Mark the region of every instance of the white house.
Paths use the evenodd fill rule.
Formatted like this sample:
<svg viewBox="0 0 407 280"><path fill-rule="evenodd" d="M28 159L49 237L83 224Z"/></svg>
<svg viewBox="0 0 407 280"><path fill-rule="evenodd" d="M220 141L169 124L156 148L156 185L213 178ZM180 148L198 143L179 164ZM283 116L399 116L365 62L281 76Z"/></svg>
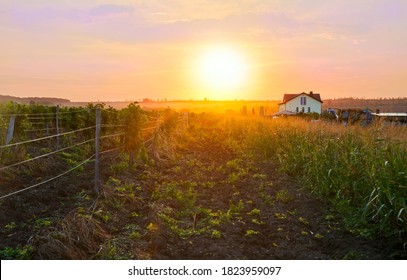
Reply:
<svg viewBox="0 0 407 280"><path fill-rule="evenodd" d="M297 94L284 94L283 98L283 102L279 103L279 112L286 111L297 113L302 112L307 113L311 113L315 112L321 115L322 111L322 102L320 95L321 94L313 93L312 90L309 94L304 92Z"/></svg>

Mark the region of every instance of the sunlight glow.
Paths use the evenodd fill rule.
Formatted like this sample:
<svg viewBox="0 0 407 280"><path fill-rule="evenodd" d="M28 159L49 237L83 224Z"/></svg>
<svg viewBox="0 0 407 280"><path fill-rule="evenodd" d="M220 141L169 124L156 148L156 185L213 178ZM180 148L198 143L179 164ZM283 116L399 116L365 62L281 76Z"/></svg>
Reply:
<svg viewBox="0 0 407 280"><path fill-rule="evenodd" d="M207 89L218 90L234 90L244 85L247 79L247 65L242 55L233 49L222 47L224 48L215 48L204 53L199 62L199 74L202 82Z"/></svg>

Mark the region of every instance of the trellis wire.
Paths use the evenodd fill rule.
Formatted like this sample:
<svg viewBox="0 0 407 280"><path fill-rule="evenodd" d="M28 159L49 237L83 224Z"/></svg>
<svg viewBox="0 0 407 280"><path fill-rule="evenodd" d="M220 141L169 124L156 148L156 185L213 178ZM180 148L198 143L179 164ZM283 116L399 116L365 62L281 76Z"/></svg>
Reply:
<svg viewBox="0 0 407 280"><path fill-rule="evenodd" d="M95 140L95 138L94 138L70 146L48 153L32 158L22 161L6 166L2 167L0 167L0 171L9 168L17 166L25 163L39 159L45 157L67 150L71 148L85 144L91 142Z"/></svg>
<svg viewBox="0 0 407 280"><path fill-rule="evenodd" d="M47 113L35 113L29 114L31 113L26 113L8 114L0 114L0 117L9 117L14 115L15 116L28 116L26 117L33 116L41 116L50 115L54 115L57 113L55 112L49 112ZM70 111L58 112L58 114L67 114L80 112L87 111L89 112L92 109L80 109L78 110Z"/></svg>
<svg viewBox="0 0 407 280"><path fill-rule="evenodd" d="M118 150L124 147L124 145L104 151L100 152L96 148L96 153L74 167L58 175L44 181L22 189L8 194L0 197L0 200L5 198L22 192L45 184L57 179L69 173L83 165L89 161L96 156ZM126 125L117 125L119 126L105 124L101 125L100 122L100 110L97 119L97 125L72 131L45 137L35 139L7 145L0 146L0 148L10 147L30 143L52 138L70 134L94 128L101 127L126 127ZM44 157L57 153L64 151L73 147L82 145L96 140L96 138L93 138L58 150L30 159L9 165L10 166L1 167L0 171L9 168ZM118 136L124 135L126 133L122 133L112 134L99 137L99 139L103 139ZM144 128L143 131L153 129L159 129L160 120L159 116L156 120L157 125L153 127ZM154 136L143 142L144 145L148 143L154 139ZM179 122L188 120L188 116L178 119ZM80 111L86 111L84 110L77 110Z"/></svg>
<svg viewBox="0 0 407 280"><path fill-rule="evenodd" d="M95 154L93 154L93 155L74 167L56 176L39 183L33 185L22 189L8 194L0 197L0 200L5 198L22 192L28 190L42 185L48 183L65 175L69 173L83 165L89 161L94 157L95 157Z"/></svg>
<svg viewBox="0 0 407 280"><path fill-rule="evenodd" d="M95 126L92 126L90 127L79 129L72 131L66 132L44 137L34 139L20 142L6 145L0 146L0 148L6 148L24 144L41 141L44 140L61 136L72 134L78 132L95 128Z"/></svg>

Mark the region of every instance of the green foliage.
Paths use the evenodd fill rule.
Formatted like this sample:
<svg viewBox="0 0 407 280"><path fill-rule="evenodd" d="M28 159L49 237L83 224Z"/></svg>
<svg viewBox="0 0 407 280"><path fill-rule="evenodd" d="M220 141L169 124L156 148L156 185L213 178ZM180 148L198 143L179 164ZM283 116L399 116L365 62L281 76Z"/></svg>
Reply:
<svg viewBox="0 0 407 280"><path fill-rule="evenodd" d="M211 234L211 238L216 239L217 239L221 238L221 234L222 235L220 231L216 230L213 230Z"/></svg>
<svg viewBox="0 0 407 280"><path fill-rule="evenodd" d="M16 228L17 228L17 224L15 222L11 222L5 225L5 230L9 232L10 231L11 231Z"/></svg>
<svg viewBox="0 0 407 280"><path fill-rule="evenodd" d="M241 214L242 211L244 207L244 203L243 200L238 200L240 201L236 204L231 201L229 203L229 210L231 214L237 215Z"/></svg>
<svg viewBox="0 0 407 280"><path fill-rule="evenodd" d="M284 202L282 203L287 203L292 200L292 197L288 194L287 190L281 190L277 192L276 196L276 200L279 201Z"/></svg>
<svg viewBox="0 0 407 280"><path fill-rule="evenodd" d="M249 150L266 159L278 160L280 164L280 171L287 173L300 179L310 191L325 199L329 200L343 215L349 227L357 230L360 234L367 235L374 233L391 234L407 230L407 153L405 141L406 127L344 127L338 124L321 122L314 123L299 119L291 118L274 120L246 120L228 123L225 128L231 136L248 145ZM283 190L276 194L276 200L286 202L293 199ZM263 200L271 201L262 182L259 188Z"/></svg>
<svg viewBox="0 0 407 280"><path fill-rule="evenodd" d="M261 210L260 210L256 208L252 209L249 213L248 211L247 215L260 215L261 214Z"/></svg>
<svg viewBox="0 0 407 280"><path fill-rule="evenodd" d="M250 229L246 231L245 236L251 238L261 233L259 231L255 231L255 230Z"/></svg>
<svg viewBox="0 0 407 280"><path fill-rule="evenodd" d="M146 122L147 121L147 117L144 113L142 109L135 103L130 103L128 107L120 111L120 117L124 120L124 124L127 125L125 138L124 140L125 150L129 152L134 152L138 150L141 146L143 140L141 130Z"/></svg>
<svg viewBox="0 0 407 280"><path fill-rule="evenodd" d="M5 247L4 249L0 250L0 259L3 260L27 260L32 259L33 248L32 247L27 245L23 247L19 246L12 248L14 247Z"/></svg>
<svg viewBox="0 0 407 280"><path fill-rule="evenodd" d="M35 220L35 226L39 228L43 228L50 227L52 223L52 221L48 218L39 218Z"/></svg>

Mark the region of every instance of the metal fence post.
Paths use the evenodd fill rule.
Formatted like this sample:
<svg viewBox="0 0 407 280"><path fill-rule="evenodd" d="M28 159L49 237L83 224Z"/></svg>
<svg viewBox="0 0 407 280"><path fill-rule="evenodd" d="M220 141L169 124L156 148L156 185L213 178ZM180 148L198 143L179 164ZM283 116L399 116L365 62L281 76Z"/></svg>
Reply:
<svg viewBox="0 0 407 280"><path fill-rule="evenodd" d="M101 116L101 112L100 107L96 107L96 120L95 139L95 180L94 191L98 194L99 194L100 188L100 179L99 160L99 152L100 136Z"/></svg>
<svg viewBox="0 0 407 280"><path fill-rule="evenodd" d="M16 116L15 115L11 115L10 118L9 124L7 137L6 140L6 145L10 144L11 141L13 137L15 121Z"/></svg>

